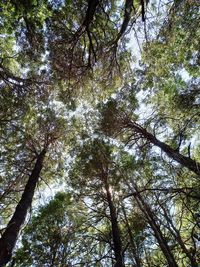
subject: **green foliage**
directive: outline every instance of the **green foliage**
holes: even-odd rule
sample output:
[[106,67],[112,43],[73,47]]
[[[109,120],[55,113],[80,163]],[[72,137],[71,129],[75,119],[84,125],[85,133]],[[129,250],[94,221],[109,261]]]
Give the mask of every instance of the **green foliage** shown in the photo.
[[[177,72],[183,68],[188,71],[189,74],[194,77],[198,77],[199,70],[198,57],[198,49],[199,45],[200,37],[199,27],[197,26],[199,19],[199,5],[198,1],[189,1],[183,2],[183,1],[178,4],[173,6],[165,24],[162,28],[159,34],[158,39],[153,41],[145,47],[144,60],[148,67],[148,74],[151,78],[155,77],[158,79],[166,79],[170,77],[173,72]],[[190,31],[191,27],[194,30]]]
[[[133,266],[166,266],[170,264],[162,245],[172,254],[178,266],[197,266],[199,254],[199,177],[175,162],[174,158],[158,149],[152,139],[156,137],[186,161],[196,160],[197,164],[200,160],[199,135],[199,112],[200,100],[199,77],[199,48],[200,44],[199,19],[199,0],[191,0],[166,2],[154,1],[102,1],[8,0],[0,3],[0,146],[0,184],[1,230],[2,234],[24,191],[28,178],[34,167],[37,157],[43,149],[47,150],[33,202],[33,215],[22,230],[22,238],[19,242],[11,266],[30,266],[112,266],[116,260],[114,251],[113,220],[117,225],[122,245],[124,267]],[[61,184],[63,192],[58,193],[45,206],[39,206],[39,198],[45,198],[47,188],[60,188]],[[141,60],[134,66],[131,46],[140,40]],[[130,31],[133,26],[137,38],[132,44],[133,35]]]
[[74,201],[69,193],[60,192],[55,195],[54,199],[50,201],[47,205],[40,208],[37,214],[32,217],[31,221],[25,230],[22,240],[22,246],[17,250],[15,258],[17,266],[27,266],[38,265],[49,266],[53,264],[57,266],[63,266],[63,264],[69,264],[73,256],[73,249],[76,245],[77,230],[81,226],[83,217],[78,214],[78,209],[74,205]]

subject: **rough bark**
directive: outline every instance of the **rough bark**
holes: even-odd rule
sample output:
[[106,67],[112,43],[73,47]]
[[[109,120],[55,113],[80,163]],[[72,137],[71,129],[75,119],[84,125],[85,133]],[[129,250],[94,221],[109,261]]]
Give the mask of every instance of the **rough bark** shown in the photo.
[[22,226],[24,222],[29,209],[31,205],[35,189],[37,184],[42,167],[43,162],[46,152],[44,149],[38,156],[34,167],[25,187],[24,191],[20,200],[16,207],[15,211],[4,232],[0,240],[0,267],[5,266],[10,260],[12,256],[12,252],[15,246],[21,227]]
[[109,186],[106,175],[104,175],[104,179],[103,177],[106,192],[106,196],[109,208],[111,221],[112,233],[112,237],[113,241],[114,251],[116,262],[114,265],[114,267],[124,267],[123,258],[122,242],[121,241],[120,230],[119,230],[117,217],[115,205],[114,205],[110,191]]
[[200,163],[194,160],[179,153],[179,151],[170,147],[170,146],[163,142],[157,139],[154,135],[149,132],[144,128],[136,123],[132,122],[129,121],[126,125],[126,127],[131,129],[138,133],[144,138],[154,145],[158,147],[168,155],[168,156],[176,161],[193,172],[198,175],[200,175]]

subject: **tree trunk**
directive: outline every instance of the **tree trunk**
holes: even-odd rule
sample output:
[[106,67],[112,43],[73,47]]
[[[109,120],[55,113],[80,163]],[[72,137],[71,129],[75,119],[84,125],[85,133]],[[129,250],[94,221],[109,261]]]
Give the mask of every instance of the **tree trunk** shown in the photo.
[[83,24],[87,29],[89,26],[89,25],[93,19],[93,18],[95,14],[96,9],[100,2],[99,0],[89,0],[88,3],[88,5],[85,18]]
[[114,248],[114,251],[116,262],[114,265],[114,267],[124,267],[123,258],[123,254],[121,238],[119,229],[118,224],[117,216],[115,207],[113,203],[112,198],[110,191],[109,186],[107,179],[107,175],[104,175],[103,179],[104,181],[106,193],[106,197],[107,199],[110,212],[111,221],[112,231],[112,236]]
[[145,202],[142,198],[140,194],[138,193],[139,194],[135,195],[135,198],[139,206],[142,211],[146,216],[146,218],[153,231],[155,236],[162,251],[170,267],[178,267],[178,265],[176,262],[172,253],[164,236],[163,235],[161,230],[159,226],[156,222],[156,220],[154,217],[153,213],[150,208]]
[[129,121],[126,125],[127,128],[130,128],[134,130],[135,132],[140,134],[140,135],[151,143],[158,147],[163,151],[171,158],[178,162],[179,163],[183,166],[194,172],[195,174],[200,175],[200,163],[194,160],[179,153],[179,151],[170,147],[170,146],[163,142],[162,142],[155,137],[154,135],[147,131],[147,130],[136,123]]
[[137,247],[135,243],[133,234],[127,217],[125,208],[124,207],[122,203],[122,211],[124,215],[126,225],[130,241],[131,248],[134,259],[137,267],[142,267],[141,262],[137,248]]
[[169,224],[169,230],[176,239],[182,250],[186,255],[189,259],[192,267],[198,267],[198,264],[194,256],[190,252],[187,248],[182,238],[180,233],[176,227],[175,227],[173,222],[171,218],[169,217],[167,212],[165,208],[164,208],[160,202],[159,203],[159,204],[164,213],[164,216],[167,221]]
[[20,200],[11,219],[8,224],[0,240],[0,267],[5,266],[10,260],[12,256],[12,252],[15,246],[18,236],[20,229],[24,222],[29,209],[31,205],[34,193],[39,177],[42,167],[43,162],[46,152],[45,148],[38,156],[34,167],[25,187],[24,191]]

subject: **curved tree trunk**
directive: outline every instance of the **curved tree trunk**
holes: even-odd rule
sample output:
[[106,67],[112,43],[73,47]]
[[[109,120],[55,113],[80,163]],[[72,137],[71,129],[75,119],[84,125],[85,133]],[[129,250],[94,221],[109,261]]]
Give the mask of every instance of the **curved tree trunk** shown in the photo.
[[24,191],[20,200],[11,219],[8,224],[0,240],[0,267],[5,266],[10,260],[12,256],[12,252],[15,246],[18,236],[20,229],[24,222],[29,209],[31,205],[34,193],[39,177],[42,167],[43,162],[46,152],[45,148],[38,156],[34,167],[25,187]]
[[152,134],[146,130],[146,129],[134,122],[128,121],[128,123],[124,126],[131,129],[137,133],[138,133],[144,138],[154,145],[158,147],[168,155],[169,157],[173,159],[179,163],[183,166],[194,172],[195,174],[200,175],[200,163],[194,160],[179,153],[179,151],[170,147],[170,146],[163,142],[159,140]]

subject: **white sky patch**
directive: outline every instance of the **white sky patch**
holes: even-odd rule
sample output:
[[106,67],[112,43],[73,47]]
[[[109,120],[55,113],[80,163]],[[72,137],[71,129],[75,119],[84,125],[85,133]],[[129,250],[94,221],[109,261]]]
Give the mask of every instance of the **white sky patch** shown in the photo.
[[192,77],[190,76],[186,69],[183,68],[175,73],[179,74],[184,81],[187,82],[190,80],[191,80]]

